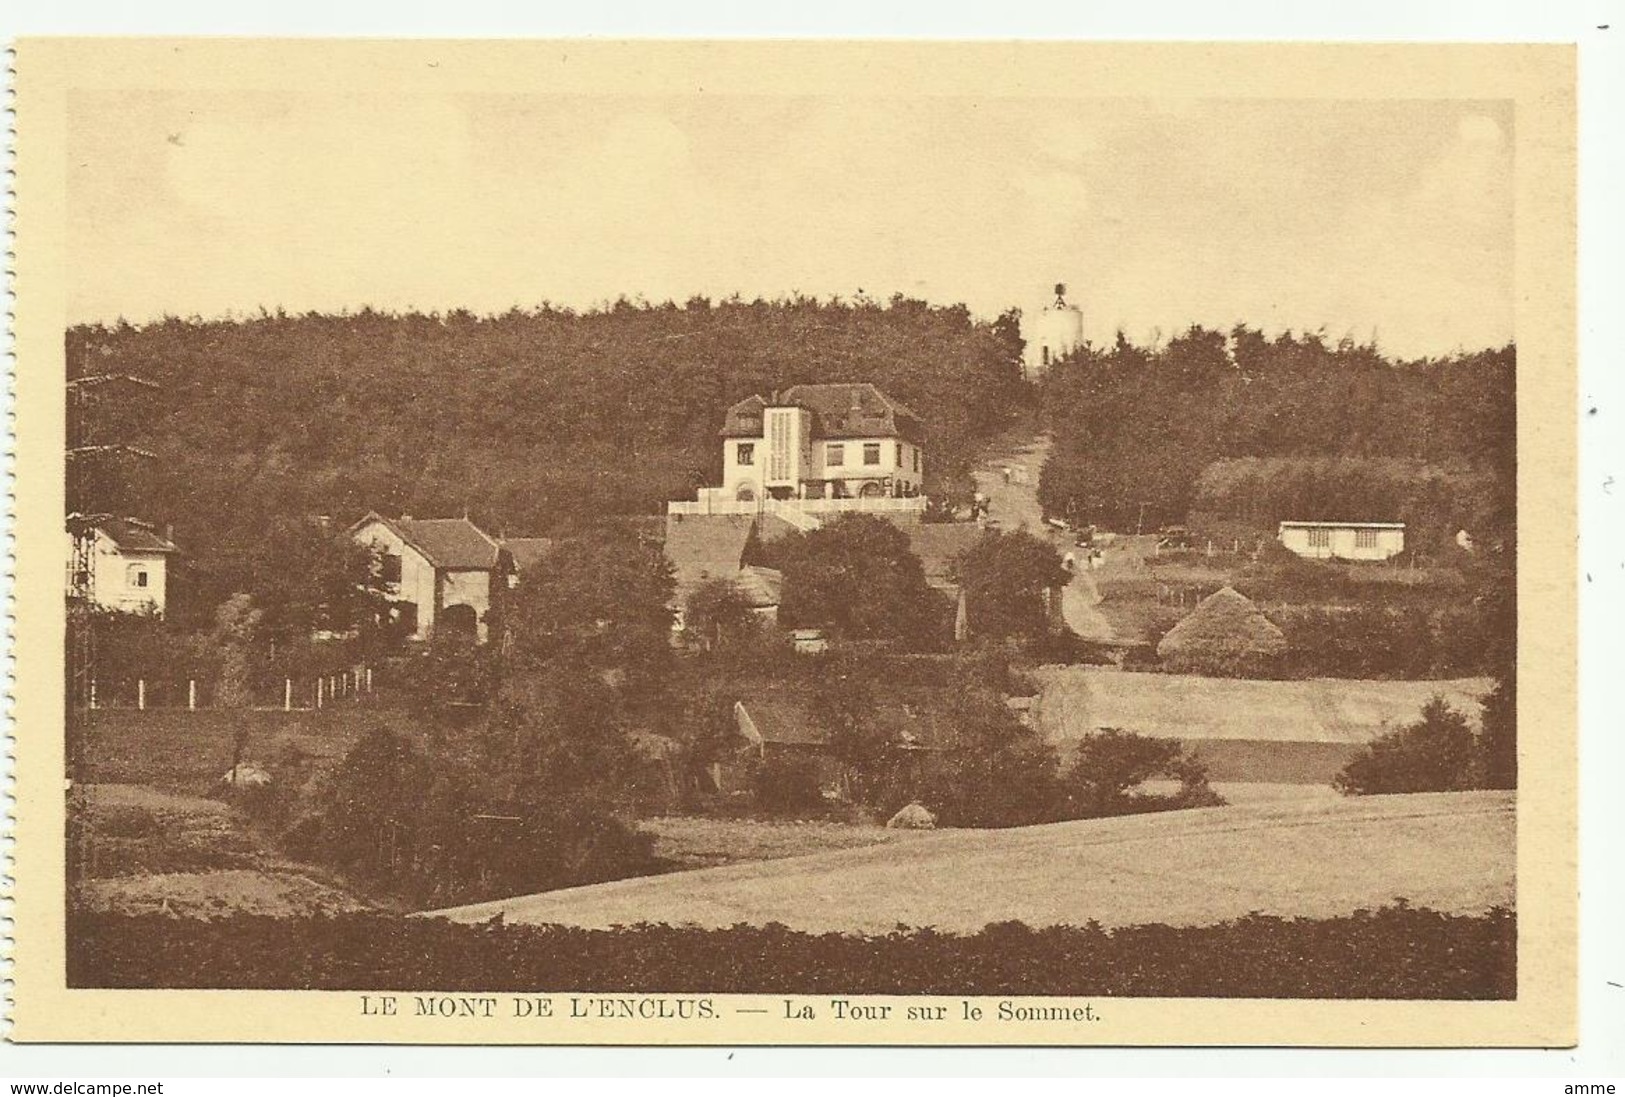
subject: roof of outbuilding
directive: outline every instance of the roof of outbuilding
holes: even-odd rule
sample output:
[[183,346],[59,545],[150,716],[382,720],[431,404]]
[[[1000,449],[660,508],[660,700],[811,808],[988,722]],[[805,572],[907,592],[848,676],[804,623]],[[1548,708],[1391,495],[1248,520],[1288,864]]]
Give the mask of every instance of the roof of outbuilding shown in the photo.
[[496,562],[498,544],[467,518],[414,519],[406,518],[391,519],[371,512],[351,529],[353,533],[373,522],[383,524],[420,553],[436,568],[446,570],[482,570],[492,568]]
[[501,542],[501,546],[509,553],[516,568],[523,571],[533,567],[542,561],[555,543],[551,538],[522,538],[508,538]]

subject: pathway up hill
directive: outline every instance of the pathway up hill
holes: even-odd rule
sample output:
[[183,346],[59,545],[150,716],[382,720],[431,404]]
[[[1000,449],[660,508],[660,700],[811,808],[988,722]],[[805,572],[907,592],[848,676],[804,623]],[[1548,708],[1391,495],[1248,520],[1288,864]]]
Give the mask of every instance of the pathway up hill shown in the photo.
[[[1051,435],[1024,428],[1009,432],[993,442],[972,474],[977,490],[989,500],[991,518],[1002,530],[1024,529],[1053,543],[1062,554],[1074,550],[1070,537],[1046,524],[1037,493],[1038,481],[1052,445]],[[1087,568],[1078,567],[1070,584],[1063,590],[1062,615],[1067,625],[1082,638],[1107,643],[1117,638],[1109,621],[1097,608],[1102,599],[1094,576]]]

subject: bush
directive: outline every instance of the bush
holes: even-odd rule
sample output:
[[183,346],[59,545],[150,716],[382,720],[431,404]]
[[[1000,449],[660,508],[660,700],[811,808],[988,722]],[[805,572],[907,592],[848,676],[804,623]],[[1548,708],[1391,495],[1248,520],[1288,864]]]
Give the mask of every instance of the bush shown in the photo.
[[[1181,743],[1174,739],[1147,737],[1114,728],[1081,738],[1074,761],[1058,783],[1057,817],[1067,819],[1092,818],[1178,808],[1216,806],[1225,803],[1209,786],[1206,766],[1185,754]],[[1170,795],[1149,793],[1139,790],[1146,781],[1158,777],[1180,781],[1179,791]]]
[[284,838],[295,852],[336,868],[358,880],[417,902],[459,903],[605,881],[655,871],[652,842],[603,797],[587,791],[563,792],[510,784],[459,757],[442,752],[432,762],[404,738],[382,727],[365,733],[318,794],[315,809],[290,827]]
[[70,911],[67,922],[67,985],[76,988],[218,988],[499,992],[1011,995],[1473,1000],[1510,999],[1516,995],[1516,917],[1502,908],[1477,917],[1443,914],[1402,904],[1325,919],[1258,916],[1202,927],[1138,926],[1107,930],[1097,925],[1033,928],[1004,922],[964,936],[924,929],[876,936],[801,933],[778,925],[711,930],[653,925],[607,930],[515,924],[474,925],[373,914],[310,918],[235,916],[208,921]]
[[1479,746],[1465,716],[1451,707],[1439,696],[1425,704],[1419,721],[1379,737],[1369,745],[1340,772],[1333,782],[1335,788],[1347,795],[1449,791],[1478,787],[1481,768]]
[[820,811],[824,804],[815,763],[809,759],[791,756],[787,757],[770,757],[762,761],[753,775],[754,796],[759,809],[770,814],[789,816],[799,816]]
[[1114,649],[1110,646],[1083,639],[1069,628],[1063,628],[1057,631],[1047,633],[1030,641],[1026,649],[1026,654],[1040,664],[1062,664],[1111,665],[1117,661],[1114,657]]

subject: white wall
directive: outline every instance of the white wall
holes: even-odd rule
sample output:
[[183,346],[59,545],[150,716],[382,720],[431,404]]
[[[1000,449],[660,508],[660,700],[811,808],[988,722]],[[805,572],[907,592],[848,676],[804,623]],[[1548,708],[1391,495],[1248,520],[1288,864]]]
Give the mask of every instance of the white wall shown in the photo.
[[490,594],[491,574],[490,570],[449,570],[442,573],[441,606],[468,605],[475,610],[478,620],[478,638],[483,641],[487,638],[486,614],[490,607]]
[[[833,480],[850,481],[855,495],[858,483],[867,480],[891,478],[918,489],[924,484],[925,454],[913,443],[890,436],[835,440],[810,440],[803,433],[798,440],[797,482]],[[767,442],[765,438],[727,438],[723,444],[723,492],[728,499],[737,499],[740,487],[747,485],[759,499],[768,483],[766,478]],[[863,465],[864,444],[879,444],[881,461],[875,465]],[[826,460],[829,445],[842,445],[843,462],[838,466],[827,465]],[[746,448],[752,460],[741,463],[741,448]]]
[[[1318,559],[1387,560],[1404,550],[1404,528],[1379,528],[1374,530],[1375,545],[1359,545],[1358,526],[1327,526],[1319,527],[1283,526],[1278,535],[1283,546],[1301,557]],[[1312,534],[1318,531],[1322,534],[1324,543],[1312,544],[1316,538]]]
[[[1059,308],[1053,306],[1023,317],[1021,334],[1026,342],[1024,350],[1024,372],[1029,380],[1035,380],[1043,375],[1053,363],[1083,344],[1083,327],[1081,310],[1070,306]],[[1047,349],[1049,353],[1047,362],[1044,354]]]
[[[167,595],[167,556],[163,553],[141,552],[122,552],[110,536],[98,529],[92,559],[95,605],[107,609],[131,613],[152,612],[161,615],[165,612]],[[146,576],[146,586],[138,585],[134,577],[135,572]]]
[[412,635],[413,639],[425,639],[431,634],[436,609],[434,568],[420,553],[382,522],[372,521],[355,531],[354,537],[359,543],[372,545],[384,553],[401,556],[402,563],[400,583],[389,586],[388,595],[392,600],[411,602],[417,609],[417,629]]

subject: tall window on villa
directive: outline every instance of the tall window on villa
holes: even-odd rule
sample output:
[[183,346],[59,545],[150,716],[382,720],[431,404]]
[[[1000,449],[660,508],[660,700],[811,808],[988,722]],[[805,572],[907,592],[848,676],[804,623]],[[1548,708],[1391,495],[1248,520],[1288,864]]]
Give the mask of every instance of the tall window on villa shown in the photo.
[[381,556],[381,573],[380,577],[383,582],[389,584],[399,584],[402,579],[402,558],[400,554],[391,553]]
[[844,445],[840,443],[829,443],[826,445],[825,462],[826,467],[840,467],[844,465]]
[[1356,529],[1355,534],[1355,547],[1359,549],[1374,550],[1378,548],[1378,529]]
[[127,581],[129,586],[133,588],[146,588],[149,584],[149,576],[145,565],[132,564],[127,567]]
[[865,443],[863,447],[863,464],[867,466],[874,465],[879,465],[881,460],[881,448],[880,443]]
[[742,442],[737,445],[736,456],[736,464],[742,466],[746,466],[754,464],[754,443]]
[[1307,531],[1308,537],[1308,546],[1313,549],[1329,549],[1331,544],[1331,530],[1326,528],[1312,528]]
[[789,411],[774,411],[770,413],[772,421],[768,439],[769,452],[767,477],[771,481],[781,481],[789,478],[791,469],[790,439],[793,428],[791,417],[794,413]]

